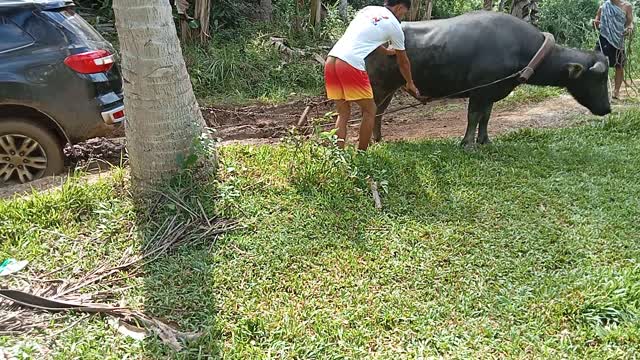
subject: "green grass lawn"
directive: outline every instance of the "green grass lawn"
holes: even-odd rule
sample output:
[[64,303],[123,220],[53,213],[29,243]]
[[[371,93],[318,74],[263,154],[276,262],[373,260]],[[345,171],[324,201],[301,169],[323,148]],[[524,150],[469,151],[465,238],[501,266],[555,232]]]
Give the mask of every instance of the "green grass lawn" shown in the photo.
[[567,93],[566,89],[551,87],[546,87],[527,85],[526,84],[518,87],[508,96],[504,99],[496,104],[498,108],[509,109],[516,108],[523,105],[542,102],[544,101]]
[[[40,359],[42,350],[54,359],[192,358],[261,359],[353,359],[360,358],[413,359],[441,356],[445,358],[634,358],[640,350],[640,185],[640,111],[630,111],[602,120],[587,120],[582,127],[557,130],[524,130],[496,138],[494,145],[465,152],[455,140],[388,143],[375,146],[365,155],[337,151],[308,142],[300,145],[223,148],[219,183],[194,188],[207,212],[241,221],[248,228],[221,236],[214,244],[182,248],[146,267],[144,275],[125,282],[134,287],[121,293],[122,302],[178,323],[181,329],[205,331],[205,335],[177,354],[152,337],[140,342],[120,336],[103,317],[93,316],[52,337],[81,316],[54,317],[48,331],[13,337],[0,337],[0,348],[23,348],[23,356]],[[0,202],[0,256],[31,260],[27,274],[35,275],[75,262],[55,277],[63,277],[92,268],[100,261],[115,259],[127,248],[137,249],[162,219],[145,220],[126,194],[127,182],[120,172],[114,178],[92,185],[68,183],[62,191]],[[370,176],[381,184],[383,209],[376,211],[365,177]],[[165,215],[177,210],[168,204],[159,212]]]

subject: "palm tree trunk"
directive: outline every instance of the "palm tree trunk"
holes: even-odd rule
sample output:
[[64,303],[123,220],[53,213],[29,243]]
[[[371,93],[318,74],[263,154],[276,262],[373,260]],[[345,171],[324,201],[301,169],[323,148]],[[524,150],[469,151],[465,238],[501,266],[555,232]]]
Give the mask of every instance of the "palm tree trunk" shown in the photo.
[[126,133],[131,172],[132,184],[139,194],[166,178],[178,172],[181,167],[179,159],[188,156],[195,139],[205,133],[205,124],[195,97],[185,65],[173,20],[170,4],[165,0],[113,0],[113,7],[121,50],[126,112],[127,116]]
[[491,11],[493,8],[493,0],[484,0],[484,7],[483,5],[484,10]]

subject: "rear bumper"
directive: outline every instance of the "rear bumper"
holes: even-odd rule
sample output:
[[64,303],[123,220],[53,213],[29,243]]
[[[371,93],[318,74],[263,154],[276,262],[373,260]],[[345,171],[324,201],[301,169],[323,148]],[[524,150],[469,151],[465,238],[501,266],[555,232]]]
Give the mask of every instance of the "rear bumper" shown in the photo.
[[101,113],[102,118],[105,124],[109,125],[113,125],[122,123],[126,118],[124,114],[124,105],[120,105],[112,109],[105,111]]

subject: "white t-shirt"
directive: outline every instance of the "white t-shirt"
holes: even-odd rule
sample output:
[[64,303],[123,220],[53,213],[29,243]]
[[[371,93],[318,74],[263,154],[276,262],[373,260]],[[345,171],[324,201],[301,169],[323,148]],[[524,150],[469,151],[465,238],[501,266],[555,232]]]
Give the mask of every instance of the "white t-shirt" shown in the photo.
[[368,6],[359,11],[348,27],[345,33],[330,51],[329,55],[340,59],[360,70],[365,70],[365,58],[373,51],[381,45],[390,41],[393,48],[399,50],[405,50],[404,43],[404,34],[399,22],[392,12],[385,7],[377,6]]

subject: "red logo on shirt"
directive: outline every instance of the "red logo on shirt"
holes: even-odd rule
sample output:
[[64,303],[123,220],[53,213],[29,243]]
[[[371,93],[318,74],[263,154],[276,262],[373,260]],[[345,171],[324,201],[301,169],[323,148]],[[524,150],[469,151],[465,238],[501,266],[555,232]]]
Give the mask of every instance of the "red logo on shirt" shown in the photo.
[[389,17],[385,16],[381,16],[383,17],[372,17],[372,22],[374,26],[377,26],[377,23],[383,19],[389,19]]

